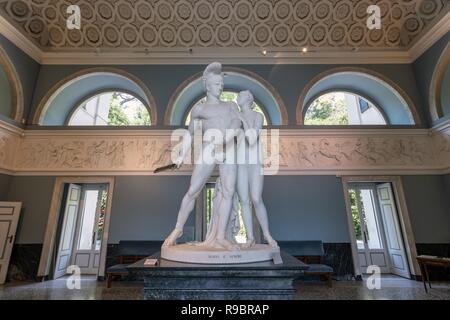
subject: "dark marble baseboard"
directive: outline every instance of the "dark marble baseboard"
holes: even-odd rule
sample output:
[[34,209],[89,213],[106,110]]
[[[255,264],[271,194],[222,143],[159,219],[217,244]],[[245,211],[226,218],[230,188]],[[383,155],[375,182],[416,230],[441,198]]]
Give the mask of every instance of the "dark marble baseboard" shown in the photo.
[[39,264],[42,248],[42,244],[14,244],[12,252],[10,262],[7,275],[7,281],[38,281],[37,275]]
[[[450,243],[446,244],[420,244],[416,244],[417,254],[420,255],[428,255],[446,257],[450,257]],[[450,268],[446,268],[430,266],[428,268],[431,281],[450,281]]]
[[324,243],[324,248],[325,254],[323,259],[323,263],[330,266],[334,269],[334,275],[338,278],[347,279],[351,279],[354,274],[354,270],[352,254],[351,245],[350,243]]
[[113,265],[118,264],[117,258],[118,246],[120,245],[116,244],[108,244],[107,247],[107,254],[106,261],[105,266],[106,264],[106,269]]

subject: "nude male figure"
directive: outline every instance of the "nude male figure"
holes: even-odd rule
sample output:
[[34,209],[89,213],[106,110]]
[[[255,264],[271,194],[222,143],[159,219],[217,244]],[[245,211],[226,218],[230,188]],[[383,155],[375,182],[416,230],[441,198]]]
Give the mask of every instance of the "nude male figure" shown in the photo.
[[[209,129],[217,129],[221,131],[225,141],[220,144],[234,143],[234,137],[231,130],[226,129],[237,129],[241,128],[237,105],[233,102],[226,102],[220,101],[220,96],[223,90],[223,77],[220,63],[215,62],[207,66],[204,72],[203,77],[204,84],[207,95],[205,102],[193,108],[191,115],[191,121],[189,127],[190,134],[193,135],[195,123],[201,120],[203,133]],[[163,246],[172,246],[176,244],[176,240],[182,235],[183,228],[190,214],[194,208],[196,198],[199,196],[205,184],[215,168],[217,163],[208,164],[200,161],[194,168],[191,178],[190,186],[182,201],[177,220],[176,227],[166,239]],[[225,239],[225,232],[232,206],[232,202],[236,183],[237,167],[234,161],[234,164],[224,163],[219,163],[219,169],[222,186],[223,198],[220,204],[219,212],[220,212],[219,228],[216,243],[227,249],[236,249],[235,245]],[[184,147],[181,155],[175,163],[178,167],[182,164],[183,160],[189,149]],[[203,151],[208,145],[203,143]]]

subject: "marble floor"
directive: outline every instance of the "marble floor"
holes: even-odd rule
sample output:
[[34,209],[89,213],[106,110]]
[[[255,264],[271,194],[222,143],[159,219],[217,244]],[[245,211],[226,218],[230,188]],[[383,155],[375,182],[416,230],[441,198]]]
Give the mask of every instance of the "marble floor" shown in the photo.
[[[432,289],[425,293],[422,283],[393,276],[382,276],[381,289],[377,290],[369,290],[366,286],[366,281],[334,281],[334,287],[330,289],[323,283],[314,281],[300,282],[296,283],[297,292],[296,299],[301,300],[450,300],[450,283],[432,283]],[[142,299],[142,283],[124,282],[114,282],[112,288],[107,289],[104,282],[97,282],[95,278],[86,276],[81,279],[81,289],[67,290],[65,278],[39,283],[9,283],[0,287],[0,300],[13,300],[28,299],[45,300],[49,299],[62,300],[107,300],[128,299],[137,300]]]

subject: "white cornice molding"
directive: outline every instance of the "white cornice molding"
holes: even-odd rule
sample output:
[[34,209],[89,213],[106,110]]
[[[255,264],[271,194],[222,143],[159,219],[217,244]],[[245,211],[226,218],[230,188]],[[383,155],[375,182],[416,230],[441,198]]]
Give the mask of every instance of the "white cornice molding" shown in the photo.
[[350,48],[337,50],[332,48],[328,50],[323,48],[317,49],[317,51],[304,54],[294,48],[287,50],[280,51],[269,49],[265,56],[256,48],[234,48],[217,50],[217,48],[193,48],[192,52],[169,50],[155,50],[146,54],[129,51],[79,52],[45,52],[42,56],[42,64],[54,65],[69,64],[98,65],[125,64],[131,65],[154,64],[203,64],[218,60],[226,64],[394,64],[407,64],[411,62],[409,51],[402,50],[369,50],[353,52]]
[[4,129],[9,132],[16,135],[23,136],[25,131],[24,129],[17,127],[7,122],[0,119],[0,129]]
[[[397,129],[373,129],[367,128],[363,129],[355,128],[333,128],[327,129],[303,128],[293,129],[267,128],[269,137],[274,131],[278,131],[280,136],[284,137],[295,136],[331,136],[335,137],[356,136],[391,136],[395,135],[408,136],[425,136],[429,135],[430,129],[424,129],[407,128]],[[101,130],[83,129],[79,130],[75,129],[68,129],[54,130],[48,129],[24,130],[20,129],[24,137],[46,138],[63,137],[110,137],[112,136],[125,138],[128,137],[170,137],[173,132],[176,128],[172,130],[168,129],[152,129],[148,130],[142,129],[99,129]]]
[[442,122],[436,125],[431,128],[431,132],[433,133],[438,132],[448,132],[446,131],[450,130],[450,119],[447,120]]
[[166,129],[151,129],[147,130],[143,129],[102,129],[98,130],[88,129],[64,129],[58,130],[46,129],[40,130],[42,129],[30,130],[30,129],[25,131],[24,136],[27,137],[67,137],[80,136],[84,137],[86,136],[103,137],[101,136],[109,137],[113,136],[120,137],[134,137],[138,136],[140,137],[144,136],[153,137],[169,137],[174,130]]
[[7,20],[2,16],[0,14],[0,26],[1,34],[19,48],[37,62],[42,64],[41,61],[43,55],[43,51],[32,41],[24,35],[15,27]]
[[422,34],[411,46],[409,50],[410,57],[412,63],[417,59],[430,48],[450,30],[450,6],[438,21],[438,22],[431,26],[426,30]]
[[[276,174],[268,174],[265,176],[346,176],[350,175],[355,176],[368,175],[372,176],[389,175],[444,175],[450,173],[450,169],[422,168],[412,167],[410,168],[394,168],[370,169],[346,169],[338,170],[334,169],[306,170],[281,170]],[[191,176],[192,172],[191,170],[168,171],[156,174],[151,170],[114,170],[116,171],[107,170],[103,171],[99,170],[93,170],[89,171],[83,170],[53,170],[13,171],[0,169],[0,173],[17,176],[73,176],[77,177],[84,176],[100,176],[104,177],[111,176]]]

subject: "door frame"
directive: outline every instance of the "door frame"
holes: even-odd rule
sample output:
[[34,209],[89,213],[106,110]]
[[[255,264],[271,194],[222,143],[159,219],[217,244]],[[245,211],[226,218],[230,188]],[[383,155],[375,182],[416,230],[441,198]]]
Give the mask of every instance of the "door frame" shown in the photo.
[[[86,196],[85,191],[92,190],[103,190],[108,191],[108,185],[105,189],[100,186],[105,186],[105,184],[83,184],[81,189],[81,193],[80,204],[78,213],[75,227],[74,242],[74,246],[72,247],[71,260],[72,266],[76,260],[76,255],[79,250],[77,249],[78,243],[80,239],[80,231],[81,231],[83,215],[85,207],[85,198]],[[100,210],[101,193],[99,192],[97,199],[96,205],[96,209],[94,220],[95,225],[98,221]],[[96,268],[98,273],[100,269],[100,265]],[[92,246],[89,254],[91,255],[93,251]],[[95,239],[97,236],[97,229],[95,232]],[[95,274],[93,273],[85,273],[88,274]],[[88,264],[90,265],[91,260]],[[85,251],[84,249],[80,251]]]
[[417,252],[415,239],[407,206],[403,188],[402,181],[400,176],[341,176],[342,183],[347,214],[348,229],[349,233],[353,259],[354,273],[356,278],[361,278],[360,266],[358,258],[358,252],[356,244],[356,239],[350,201],[348,195],[348,183],[360,183],[364,182],[377,183],[391,183],[397,207],[399,221],[406,254],[409,266],[410,274],[412,278],[416,278],[421,275],[420,268],[417,262]]
[[[382,217],[381,209],[378,198],[378,194],[375,182],[350,182],[346,185],[351,187],[347,189],[357,188],[364,189],[368,189],[372,190],[373,194],[373,204],[377,221],[379,225],[378,230],[380,233],[379,237],[383,247],[384,257],[386,264],[387,271],[391,269],[391,263],[388,250],[387,244],[386,233]],[[361,226],[366,227],[361,220],[362,216],[361,215],[361,211],[360,203],[357,203],[358,212],[358,216],[360,220]],[[366,257],[367,258],[367,250],[374,250],[366,248],[367,243],[364,244],[365,248],[364,249]],[[361,200],[357,194],[356,196],[356,201]],[[359,264],[359,258],[358,261]]]
[[8,234],[6,235],[3,256],[6,263],[1,265],[0,280],[0,285],[4,284],[7,277],[11,259],[12,252],[17,238],[17,233],[18,225],[21,215],[22,208],[23,202],[18,202],[0,201],[0,208],[12,208],[11,214],[6,214],[4,215],[11,215],[11,222],[9,226],[9,232],[12,233],[11,238],[9,242],[10,246],[8,246]]
[[40,277],[44,277],[48,276],[50,272],[51,262],[57,236],[57,229],[62,203],[64,189],[64,185],[68,183],[81,184],[106,184],[108,187],[108,198],[106,206],[105,219],[105,223],[101,247],[100,262],[98,277],[104,277],[105,273],[107,246],[109,236],[109,232],[111,213],[113,194],[115,181],[115,177],[57,177],[55,181],[54,187],[47,223],[37,276]]

